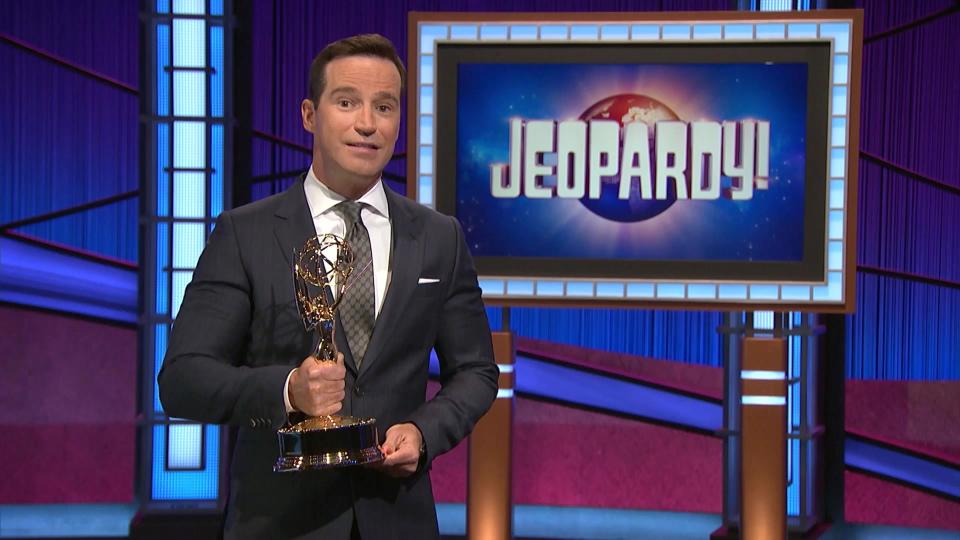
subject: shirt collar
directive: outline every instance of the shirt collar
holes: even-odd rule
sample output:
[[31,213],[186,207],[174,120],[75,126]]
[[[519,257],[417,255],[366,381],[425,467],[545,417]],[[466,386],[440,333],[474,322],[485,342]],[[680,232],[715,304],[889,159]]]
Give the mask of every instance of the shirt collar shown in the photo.
[[[347,199],[321,182],[316,176],[311,165],[304,181],[304,189],[311,215],[314,219],[330,210],[338,203]],[[387,199],[381,178],[366,192],[356,201],[365,204],[384,217],[389,219],[389,213]]]

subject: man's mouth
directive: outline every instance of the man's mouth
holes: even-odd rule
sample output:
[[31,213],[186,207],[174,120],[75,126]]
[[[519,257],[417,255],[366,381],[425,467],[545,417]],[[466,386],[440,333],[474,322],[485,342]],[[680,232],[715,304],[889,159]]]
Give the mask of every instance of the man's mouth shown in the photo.
[[357,143],[347,143],[347,145],[351,147],[363,149],[378,150],[380,146],[370,143],[359,142]]

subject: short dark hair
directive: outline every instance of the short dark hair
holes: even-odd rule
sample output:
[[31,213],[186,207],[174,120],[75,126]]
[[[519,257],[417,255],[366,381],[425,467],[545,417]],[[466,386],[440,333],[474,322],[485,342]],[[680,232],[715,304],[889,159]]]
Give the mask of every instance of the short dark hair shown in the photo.
[[328,63],[335,59],[350,56],[372,56],[386,59],[392,62],[398,70],[401,78],[401,93],[405,91],[406,77],[406,70],[391,41],[380,34],[362,34],[341,39],[326,46],[312,61],[309,72],[308,93],[308,98],[316,104],[325,87],[325,69]]

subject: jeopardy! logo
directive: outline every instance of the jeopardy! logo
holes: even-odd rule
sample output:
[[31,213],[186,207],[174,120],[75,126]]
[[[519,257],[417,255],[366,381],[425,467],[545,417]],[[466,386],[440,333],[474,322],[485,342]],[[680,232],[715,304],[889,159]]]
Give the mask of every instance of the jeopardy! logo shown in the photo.
[[768,189],[770,126],[768,121],[757,120],[684,122],[664,104],[650,97],[636,94],[622,94],[603,99],[590,107],[576,120],[528,120],[512,118],[509,125],[510,137],[509,163],[490,164],[491,195],[496,198],[577,199],[597,215],[618,221],[641,221],[659,215],[678,200],[715,200],[721,197],[737,201],[752,200],[755,190]]

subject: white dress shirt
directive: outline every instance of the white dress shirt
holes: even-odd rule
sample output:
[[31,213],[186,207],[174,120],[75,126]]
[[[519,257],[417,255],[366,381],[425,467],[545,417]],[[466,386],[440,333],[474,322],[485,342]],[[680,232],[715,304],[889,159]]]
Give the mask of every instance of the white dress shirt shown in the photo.
[[[382,181],[377,181],[374,186],[356,201],[364,204],[360,217],[369,234],[371,248],[375,293],[375,317],[379,315],[390,277],[389,266],[392,239],[388,205]],[[346,227],[342,218],[333,211],[333,206],[347,199],[329,188],[316,178],[312,166],[305,179],[304,190],[317,235],[332,234],[342,237],[346,236]]]
[[[375,292],[375,318],[379,315],[390,279],[390,265],[392,234],[388,205],[382,180],[378,180],[371,189],[356,200],[363,205],[360,217],[369,234],[370,241]],[[316,177],[312,164],[304,181],[304,186],[307,202],[317,235],[332,234],[342,237],[346,236],[346,226],[343,219],[332,209],[335,205],[347,199],[330,189]],[[294,410],[289,401],[288,386],[292,369],[284,386],[284,402],[288,413]],[[336,295],[336,286],[331,290]]]

